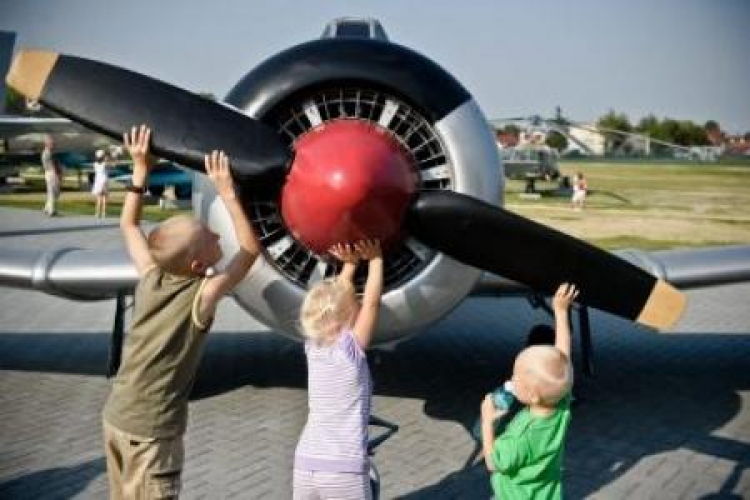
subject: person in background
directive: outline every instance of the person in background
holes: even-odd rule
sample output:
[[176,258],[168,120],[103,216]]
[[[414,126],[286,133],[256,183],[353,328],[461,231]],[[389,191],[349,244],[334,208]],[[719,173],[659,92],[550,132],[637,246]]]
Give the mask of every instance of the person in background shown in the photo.
[[62,179],[62,173],[60,168],[53,155],[54,141],[50,135],[45,138],[44,148],[41,154],[41,161],[43,169],[46,188],[46,202],[43,210],[46,215],[51,217],[57,215],[57,209],[56,204],[60,194]]
[[95,218],[106,218],[106,207],[108,194],[107,189],[108,176],[107,169],[107,158],[104,150],[97,150],[95,154],[96,159],[93,165],[94,169],[94,179],[91,192],[95,197]]
[[587,194],[587,184],[586,180],[584,176],[580,171],[573,177],[573,193],[571,201],[572,207],[576,210],[582,210],[584,207]]

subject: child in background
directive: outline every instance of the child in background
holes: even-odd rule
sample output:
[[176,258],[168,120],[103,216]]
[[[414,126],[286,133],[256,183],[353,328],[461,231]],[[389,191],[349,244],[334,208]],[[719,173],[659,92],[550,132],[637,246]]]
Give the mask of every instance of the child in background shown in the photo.
[[[364,350],[369,346],[377,322],[383,285],[383,262],[379,241],[362,241],[353,245],[336,245],[330,253],[345,263],[336,280],[325,280],[312,287],[303,301],[300,318],[306,339],[305,348],[308,370],[309,416],[295,451],[293,495],[294,500],[307,500],[327,498],[370,499],[372,494],[369,483],[369,461],[367,452],[368,426],[371,404],[372,382]],[[368,260],[368,274],[361,306],[356,299],[353,277],[359,259]]]
[[557,499],[562,498],[562,464],[565,438],[571,417],[570,407],[573,372],[570,359],[571,347],[571,337],[569,323],[569,308],[579,293],[575,286],[566,283],[559,286],[553,299],[553,306],[555,317],[555,345],[535,345],[525,348],[515,359],[512,381],[514,397],[525,406],[507,426],[504,432],[496,439],[494,421],[504,413],[497,410],[489,393],[481,405],[482,425],[482,440],[485,463],[492,476],[492,488],[497,499]]
[[587,194],[587,182],[582,172],[578,172],[574,177],[573,184],[573,193],[571,201],[572,207],[576,210],[582,210],[585,206],[585,202]]
[[94,169],[94,178],[91,192],[95,197],[95,218],[106,218],[107,190],[107,185],[108,179],[106,154],[104,150],[97,150],[95,154],[96,160],[93,165]]

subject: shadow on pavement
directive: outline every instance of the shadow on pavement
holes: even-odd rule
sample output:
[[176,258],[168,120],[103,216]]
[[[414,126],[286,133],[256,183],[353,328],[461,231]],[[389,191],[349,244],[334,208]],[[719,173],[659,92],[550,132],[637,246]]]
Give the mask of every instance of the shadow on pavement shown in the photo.
[[[595,313],[592,318],[597,373],[594,379],[576,378],[580,403],[576,406],[568,441],[565,478],[567,493],[570,498],[583,498],[612,483],[638,463],[648,458],[648,469],[656,471],[665,459],[660,454],[676,450],[732,461],[735,468],[715,495],[730,495],[744,471],[750,467],[750,444],[717,435],[741,410],[739,391],[750,390],[748,359],[750,335],[680,334],[657,335],[610,316]],[[523,324],[506,332],[488,316],[475,316],[467,327],[466,316],[488,306],[478,298],[476,305],[448,317],[441,325],[398,345],[394,350],[373,351],[370,356],[376,395],[424,400],[423,412],[432,419],[460,423],[468,435],[477,416],[482,395],[500,383],[510,372],[512,361],[524,338]],[[246,386],[304,388],[306,383],[305,359],[301,345],[273,333],[215,333],[209,338],[192,399],[201,399]],[[105,374],[108,349],[108,334],[25,334],[0,333],[0,369],[45,371],[98,375]],[[488,498],[490,482],[479,457],[463,469],[448,471],[441,480],[402,498]],[[378,452],[378,463],[399,460],[388,452],[388,443]]]
[[48,498],[70,498],[84,489],[93,480],[102,474],[106,474],[106,466],[104,458],[100,458],[73,466],[47,469],[30,473],[0,484],[0,498],[27,498],[31,499]]

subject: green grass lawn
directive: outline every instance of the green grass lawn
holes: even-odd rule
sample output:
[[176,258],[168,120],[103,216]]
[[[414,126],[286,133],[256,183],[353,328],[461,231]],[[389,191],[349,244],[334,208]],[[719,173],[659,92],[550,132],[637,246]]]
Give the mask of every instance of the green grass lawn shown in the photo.
[[[24,183],[16,192],[0,194],[0,206],[28,209],[41,211],[45,203],[45,183],[42,175],[34,169],[23,174]],[[94,197],[90,194],[88,186],[84,184],[79,187],[78,178],[74,175],[67,175],[64,179],[62,192],[57,205],[58,211],[61,216],[70,215],[94,215]],[[114,183],[109,183],[110,193],[107,205],[107,216],[112,217],[119,217],[125,195],[125,191]],[[143,219],[153,221],[161,221],[176,214],[189,212],[189,210],[173,209],[162,209],[156,204],[146,204],[143,208]]]
[[562,174],[571,176],[580,171],[586,176],[590,191],[587,200],[587,208],[580,212],[570,209],[569,194],[556,191],[557,183],[543,182],[536,185],[543,195],[539,200],[524,199],[520,195],[526,185],[519,181],[507,181],[505,199],[507,209],[607,249],[640,248],[647,250],[740,243],[750,243],[750,169],[746,166],[720,165],[620,164],[567,162],[561,164]]
[[[714,164],[702,165],[587,163],[563,162],[560,167],[563,174],[572,176],[578,170],[586,176],[590,190],[585,211],[575,211],[570,208],[569,194],[557,191],[557,183],[541,182],[536,186],[544,195],[535,201],[519,197],[525,187],[521,181],[506,181],[505,207],[509,210],[607,249],[638,248],[648,250],[730,244],[750,244],[750,166]],[[44,201],[44,182],[38,170],[30,169],[25,175],[27,193],[0,194],[0,206],[10,206],[41,211]],[[75,173],[66,177],[59,207],[62,214],[94,214],[93,198],[86,189],[80,190]],[[158,221],[185,210],[162,210],[158,206],[148,205],[144,208],[144,219]],[[123,190],[111,191],[108,216],[118,216],[124,196]]]

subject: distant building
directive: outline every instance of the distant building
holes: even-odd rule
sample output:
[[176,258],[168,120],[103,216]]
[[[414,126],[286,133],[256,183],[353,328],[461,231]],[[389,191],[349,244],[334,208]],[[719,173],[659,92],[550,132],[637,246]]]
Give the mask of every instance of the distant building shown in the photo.
[[504,148],[514,147],[518,145],[519,141],[519,137],[517,134],[498,130],[496,133],[496,140],[499,147]]
[[706,130],[706,134],[708,139],[713,146],[722,146],[725,142],[725,133],[717,127],[716,129]]
[[750,141],[745,136],[739,135],[726,136],[724,155],[733,156],[750,156]]

